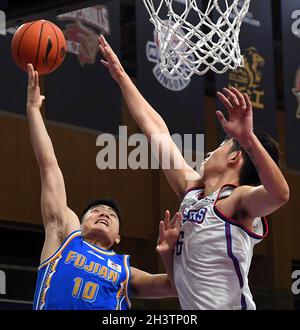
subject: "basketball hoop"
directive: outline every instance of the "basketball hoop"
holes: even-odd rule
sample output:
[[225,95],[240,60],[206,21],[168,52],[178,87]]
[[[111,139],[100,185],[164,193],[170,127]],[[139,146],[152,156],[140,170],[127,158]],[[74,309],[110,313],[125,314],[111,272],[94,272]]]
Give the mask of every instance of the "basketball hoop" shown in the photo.
[[[207,0],[205,5],[205,0],[143,0],[146,7],[151,17],[150,20],[154,25],[158,36],[158,44],[161,70],[170,74],[178,74],[184,79],[190,79],[193,74],[204,75],[209,69],[220,74],[225,72],[229,69],[234,70],[244,65],[239,44],[239,40],[240,28],[243,20],[249,9],[250,0]],[[187,68],[182,71],[182,67]]]

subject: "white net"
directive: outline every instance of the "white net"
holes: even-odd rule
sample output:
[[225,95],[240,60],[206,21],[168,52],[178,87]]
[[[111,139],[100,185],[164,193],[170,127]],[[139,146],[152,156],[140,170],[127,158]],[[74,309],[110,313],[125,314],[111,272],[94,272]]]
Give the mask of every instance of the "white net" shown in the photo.
[[146,7],[151,17],[150,21],[154,24],[157,35],[161,70],[172,75],[179,75],[184,79],[190,79],[193,74],[203,75],[210,69],[217,73],[223,73],[229,69],[234,70],[243,65],[243,59],[239,44],[239,40],[240,28],[243,20],[249,9],[250,0],[143,0]]

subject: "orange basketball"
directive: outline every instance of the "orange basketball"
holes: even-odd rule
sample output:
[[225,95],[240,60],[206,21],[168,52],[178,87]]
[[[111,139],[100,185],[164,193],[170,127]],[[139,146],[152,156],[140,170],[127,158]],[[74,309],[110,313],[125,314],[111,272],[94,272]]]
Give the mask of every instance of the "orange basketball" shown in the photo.
[[27,71],[27,64],[31,63],[36,71],[41,75],[50,73],[57,69],[62,63],[66,54],[66,41],[62,31],[54,24],[45,20],[38,20],[21,25],[15,33],[11,45],[13,58],[20,68]]

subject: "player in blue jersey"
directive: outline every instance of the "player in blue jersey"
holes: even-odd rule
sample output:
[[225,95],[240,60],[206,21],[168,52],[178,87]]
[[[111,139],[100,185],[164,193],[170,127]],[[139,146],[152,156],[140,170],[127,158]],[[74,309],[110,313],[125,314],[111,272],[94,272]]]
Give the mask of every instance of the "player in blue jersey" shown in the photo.
[[[120,243],[120,216],[116,204],[110,200],[99,200],[88,206],[81,218],[81,224],[77,215],[68,207],[63,176],[58,164],[51,141],[46,129],[40,110],[44,97],[40,93],[38,73],[34,71],[33,66],[28,64],[28,83],[27,114],[30,130],[32,146],[39,166],[42,187],[41,196],[41,209],[45,232],[45,240],[41,256],[34,302],[34,309],[85,309],[124,310],[130,308],[130,297],[137,298],[160,298],[177,296],[177,292],[167,274],[159,274],[153,275],[130,266],[129,256],[116,254],[112,249],[113,245]],[[156,250],[161,254],[169,249],[170,245],[175,245],[181,220],[180,213],[175,216],[175,225],[170,227],[169,214],[167,212],[165,222],[160,224],[160,239]]]

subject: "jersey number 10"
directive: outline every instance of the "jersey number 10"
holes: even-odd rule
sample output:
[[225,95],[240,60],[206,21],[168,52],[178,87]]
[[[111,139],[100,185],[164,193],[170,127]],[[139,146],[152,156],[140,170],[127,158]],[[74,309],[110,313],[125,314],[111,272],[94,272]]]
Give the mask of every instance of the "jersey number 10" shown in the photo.
[[96,300],[97,292],[98,294],[99,285],[93,282],[88,282],[84,284],[84,282],[82,278],[78,277],[74,279],[74,285],[72,293],[72,296],[78,299],[81,297],[84,300],[89,302],[93,302]]

